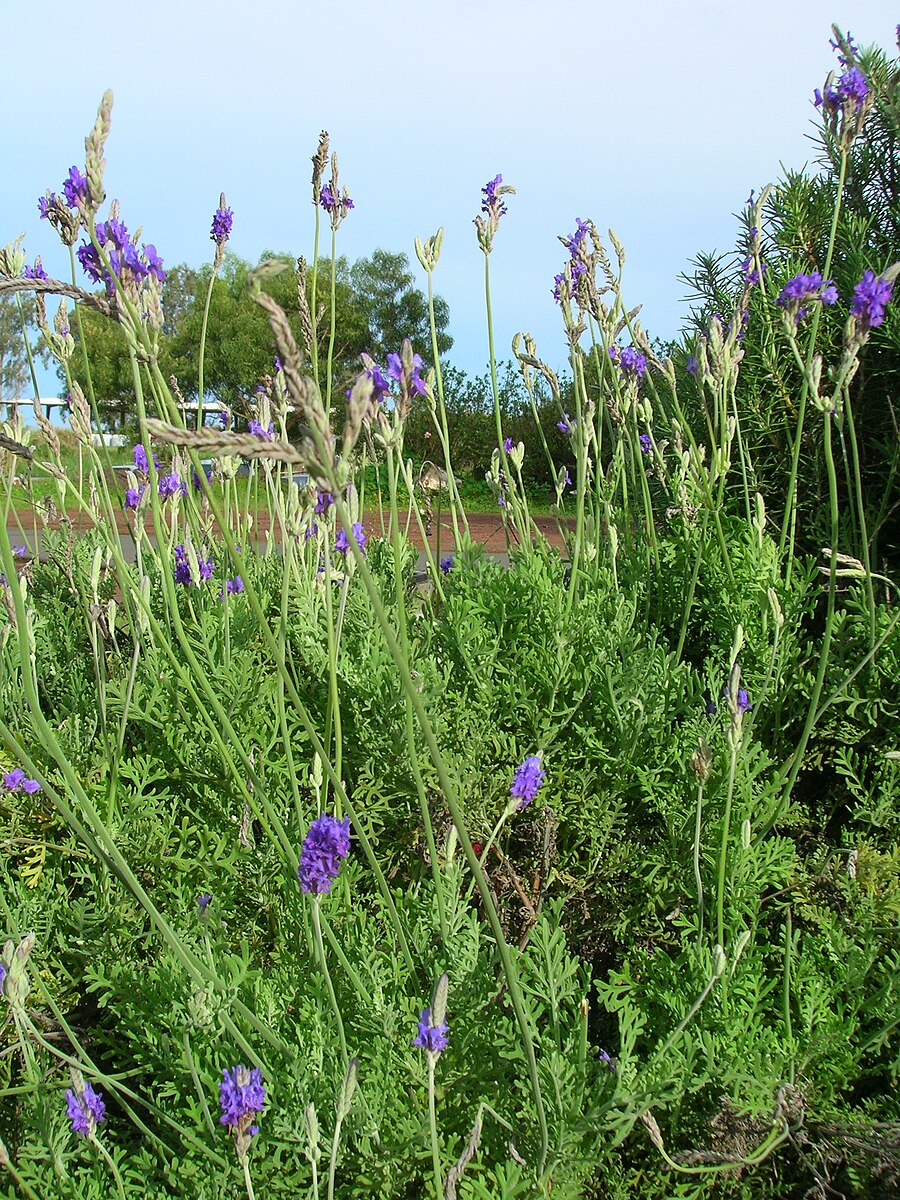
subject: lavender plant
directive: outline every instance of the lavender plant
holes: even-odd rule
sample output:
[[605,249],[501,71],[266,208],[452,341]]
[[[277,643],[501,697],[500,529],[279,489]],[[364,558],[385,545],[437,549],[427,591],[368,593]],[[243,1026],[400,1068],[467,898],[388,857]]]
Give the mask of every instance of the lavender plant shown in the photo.
[[[864,345],[891,313],[893,271],[873,262],[849,289],[831,281],[835,228],[822,262],[782,271],[763,241],[761,196],[734,310],[709,317],[688,383],[650,341],[624,297],[625,249],[579,217],[553,288],[568,337],[572,383],[566,391],[526,334],[513,347],[537,416],[539,384],[551,401],[564,458],[556,463],[547,433],[517,440],[503,428],[491,321],[489,263],[508,191],[499,176],[487,185],[476,227],[484,258],[496,448],[488,473],[514,549],[507,570],[471,544],[457,486],[432,303],[432,372],[407,340],[383,363],[364,357],[339,418],[335,383],[337,230],[352,207],[324,134],[314,160],[315,241],[301,342],[269,289],[277,263],[251,273],[248,287],[272,329],[274,372],[261,382],[246,433],[186,421],[177,387],[160,368],[161,260],[127,233],[114,202],[102,216],[107,95],[80,168],[42,202],[47,218],[103,293],[42,277],[14,244],[0,258],[0,292],[56,294],[117,324],[127,345],[139,438],[122,488],[92,438],[98,405],[68,373],[79,468],[73,480],[48,422],[31,444],[20,420],[0,430],[6,530],[17,472],[52,476],[60,519],[37,507],[41,554],[26,563],[0,536],[0,820],[5,846],[0,904],[8,934],[0,976],[7,1053],[0,1056],[0,1163],[22,1195],[47,1194],[56,1171],[74,1194],[101,1194],[111,1171],[120,1195],[203,1194],[240,1187],[272,1196],[318,1193],[327,1157],[327,1195],[670,1195],[673,1174],[690,1194],[785,1195],[819,1184],[874,1196],[895,1167],[897,896],[894,714],[897,646],[890,576],[843,547],[842,506],[853,496],[857,529],[869,529],[849,392]],[[759,441],[740,392],[746,340],[762,312],[800,386],[788,461],[800,464],[805,428],[819,420],[827,464],[829,545],[817,563],[804,560],[800,470],[790,470],[784,507],[759,485]],[[428,587],[416,587],[408,530],[426,526],[404,440],[415,409],[427,413],[448,475],[453,557],[426,552]],[[841,41],[845,72],[821,91],[820,109],[844,160],[863,136],[878,90]],[[817,737],[866,711],[880,768],[845,753],[838,786],[818,770]],[[539,451],[555,479],[565,554],[550,551],[531,520],[523,466]],[[323,211],[332,223],[328,357],[318,363],[318,222]],[[361,469],[375,459],[389,502],[381,530],[365,514]],[[210,233],[217,249],[205,314],[231,225],[223,196]],[[72,359],[65,314],[45,335],[65,374]],[[819,331],[840,308],[846,331],[829,365]],[[808,794],[819,787],[835,811],[813,829]],[[416,249],[429,281],[439,265],[440,235]],[[69,1116],[95,1158],[65,1144],[64,1079]],[[834,443],[844,430],[849,491],[840,489]],[[127,518],[136,561],[124,558],[117,517]],[[233,481],[243,458],[252,481],[239,504]],[[573,488],[574,524],[561,521]],[[75,512],[94,526],[79,537]]]

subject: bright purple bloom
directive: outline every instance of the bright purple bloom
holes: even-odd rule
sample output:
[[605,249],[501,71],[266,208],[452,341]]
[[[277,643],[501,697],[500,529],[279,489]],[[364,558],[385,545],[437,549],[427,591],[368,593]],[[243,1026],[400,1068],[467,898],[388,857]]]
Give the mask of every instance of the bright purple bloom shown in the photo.
[[249,1069],[240,1064],[229,1070],[223,1068],[223,1079],[219,1087],[221,1112],[220,1124],[228,1126],[238,1142],[243,1141],[245,1153],[248,1138],[256,1135],[258,1128],[253,1118],[262,1113],[265,1102],[265,1089],[262,1083],[261,1073],[258,1068]]
[[308,525],[304,532],[304,540],[307,541],[318,534],[319,531],[317,522],[313,521],[310,525]]
[[158,491],[160,498],[165,499],[175,496],[180,492],[186,492],[186,487],[183,485],[177,472],[173,471],[160,477],[158,483]]
[[503,443],[503,447],[506,454],[510,454],[512,450],[513,446],[513,441],[511,437],[506,437]]
[[263,428],[260,422],[252,419],[249,423],[249,432],[255,436],[267,440],[272,440],[274,433],[274,423],[270,422],[267,430]]
[[437,1025],[432,1025],[431,1008],[426,1008],[421,1011],[417,1034],[413,1041],[413,1045],[435,1055],[439,1054],[447,1049],[448,1043],[449,1027],[446,1020]]
[[502,175],[498,174],[495,178],[487,183],[481,190],[484,198],[481,205],[482,212],[489,216],[493,214],[498,219],[507,213],[506,205],[499,190],[502,180]]
[[15,768],[14,770],[2,776],[2,781],[5,788],[9,791],[22,791],[28,794],[33,794],[40,790],[40,785],[37,780],[28,779],[25,774],[23,768]]
[[215,241],[217,245],[224,245],[230,237],[233,221],[233,211],[229,208],[218,208],[213,216],[210,238]]
[[[737,697],[737,710],[743,714],[752,710],[752,705],[750,704],[747,690],[743,688],[738,688]],[[723,689],[723,695],[728,699],[729,691],[729,686],[726,682]],[[709,712],[709,706],[707,706],[707,712]],[[712,710],[715,711],[715,705]]]
[[339,859],[347,857],[350,847],[350,817],[341,820],[323,813],[311,825],[303,844],[297,872],[303,893],[328,893],[332,883],[339,873],[340,865]]
[[336,537],[335,550],[345,557],[349,551],[350,545],[346,531],[342,528],[338,532]]
[[833,281],[824,281],[820,272],[815,272],[808,274],[800,273],[785,284],[775,303],[787,309],[797,307],[793,323],[797,324],[806,317],[808,310],[803,306],[806,301],[817,299],[823,304],[832,305],[838,300],[838,293]]
[[222,430],[226,430],[228,425],[228,414],[226,410],[222,410],[217,415],[218,422]]
[[74,165],[69,171],[67,179],[63,182],[63,190],[67,205],[73,209],[77,208],[80,199],[87,203],[88,197],[88,185],[86,179]]
[[441,559],[439,564],[440,570],[444,575],[448,574],[452,571],[454,564],[454,555],[450,555]]
[[190,566],[183,544],[178,544],[175,548],[175,565],[173,574],[175,583],[180,585],[187,586],[192,583],[192,578]]
[[534,799],[543,783],[547,773],[542,769],[540,755],[533,755],[526,758],[515,771],[510,790],[510,795],[519,800],[519,809],[526,807]]
[[648,455],[652,453],[652,441],[651,437],[647,432],[639,436],[640,449],[642,454]]
[[854,297],[851,307],[851,313],[856,316],[858,325],[864,330],[881,325],[883,321],[885,305],[892,299],[893,282],[877,277],[872,271],[866,270],[862,279],[854,288]]
[[244,586],[241,575],[238,575],[233,578],[226,578],[226,588],[227,594],[232,595],[241,593],[244,589]]
[[26,265],[23,271],[23,278],[35,280],[47,280],[48,276],[41,263],[36,260],[34,266]]
[[576,422],[568,413],[565,413],[564,418],[558,422],[556,428],[563,433],[573,433]]
[[576,218],[576,232],[565,240],[565,244],[570,253],[573,258],[577,256],[578,250],[588,232],[589,228],[588,223],[584,222],[579,218]]
[[72,1131],[80,1136],[93,1136],[97,1126],[105,1120],[105,1104],[102,1098],[102,1093],[95,1091],[89,1082],[85,1082],[79,1094],[71,1088],[66,1090],[67,1108],[67,1115],[71,1123]]
[[11,551],[14,557],[19,558],[25,558],[28,553],[28,548],[26,544],[11,547]]
[[198,564],[200,579],[201,581],[205,581],[211,578],[214,572],[214,562],[211,557],[208,561],[198,560]]
[[157,282],[162,283],[165,277],[162,260],[153,244],[146,244],[142,247],[147,266],[147,273],[155,278]]
[[40,219],[48,219],[51,211],[56,203],[57,199],[56,193],[49,193],[51,194],[39,197],[38,203]]
[[208,893],[205,893],[198,896],[196,901],[199,914],[204,914],[212,900],[212,896]]
[[620,371],[625,376],[629,375],[638,380],[642,378],[646,370],[646,357],[633,347],[625,347],[620,352],[617,359]]
[[136,469],[143,474],[147,474],[149,465],[146,451],[142,444],[139,444],[134,446],[133,455],[133,459]]
[[326,512],[329,507],[334,504],[334,497],[330,492],[317,489],[317,500],[314,511],[317,515],[321,515]]
[[124,504],[125,508],[129,510],[134,510],[138,508],[143,495],[143,488],[134,489],[133,487],[126,489]]

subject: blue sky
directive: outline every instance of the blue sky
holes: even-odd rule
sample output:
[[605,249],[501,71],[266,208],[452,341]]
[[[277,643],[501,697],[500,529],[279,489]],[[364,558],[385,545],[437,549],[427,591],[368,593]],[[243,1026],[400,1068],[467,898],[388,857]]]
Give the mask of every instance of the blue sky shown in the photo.
[[484,183],[499,172],[515,189],[490,262],[497,354],[507,358],[513,333],[528,330],[551,365],[565,367],[565,345],[550,289],[566,255],[556,236],[572,232],[577,216],[614,230],[626,247],[625,301],[643,305],[642,320],[650,335],[675,336],[688,314],[678,277],[698,251],[727,251],[736,240],[737,214],[750,191],[814,159],[812,94],[836,63],[828,43],[833,20],[863,45],[875,42],[893,52],[897,9],[885,0],[865,0],[831,11],[819,0],[761,0],[751,7],[715,0],[647,0],[573,8],[528,0],[474,0],[307,3],[159,0],[150,5],[125,0],[107,13],[48,0],[40,5],[15,5],[5,18],[6,107],[0,137],[6,171],[0,202],[0,243],[25,231],[28,254],[40,253],[49,272],[66,275],[67,257],[35,206],[45,188],[59,189],[70,165],[83,166],[83,143],[105,88],[115,92],[112,132],[107,145],[107,195],[120,199],[124,221],[156,246],[167,265],[211,258],[210,221],[222,190],[235,213],[231,249],[254,262],[265,249],[311,254],[310,160],[321,128],[328,130],[355,207],[339,232],[339,251],[353,260],[379,247],[408,254],[418,273],[412,241],[446,229],[436,288],[450,303],[454,363],[479,373],[487,362],[482,257],[472,222]]

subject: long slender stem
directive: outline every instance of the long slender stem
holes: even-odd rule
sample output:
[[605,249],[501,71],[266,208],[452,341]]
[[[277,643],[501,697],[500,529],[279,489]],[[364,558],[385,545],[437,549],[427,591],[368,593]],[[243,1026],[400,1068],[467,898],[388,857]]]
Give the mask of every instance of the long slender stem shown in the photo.
[[444,1200],[443,1177],[440,1158],[440,1152],[437,1129],[435,1097],[435,1076],[436,1054],[428,1051],[428,1083],[429,1121],[435,1193],[435,1200]]

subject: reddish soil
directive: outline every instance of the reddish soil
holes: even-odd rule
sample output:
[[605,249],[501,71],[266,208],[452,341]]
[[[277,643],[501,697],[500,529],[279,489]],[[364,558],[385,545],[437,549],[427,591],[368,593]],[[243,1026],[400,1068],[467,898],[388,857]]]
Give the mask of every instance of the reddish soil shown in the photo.
[[[471,539],[493,553],[503,553],[508,549],[503,521],[499,514],[487,513],[469,513],[467,517]],[[552,548],[562,549],[562,541],[555,517],[538,516],[533,518],[534,524]],[[453,551],[453,530],[451,518],[442,512],[440,524],[440,549],[442,553]],[[365,528],[370,535],[377,536],[381,529],[381,520],[377,510],[366,512],[364,519]],[[76,510],[69,510],[68,516],[76,529],[87,528],[90,522]],[[413,518],[409,527],[409,536],[412,543],[421,548],[423,539]],[[256,528],[258,536],[263,536],[268,528],[268,513],[263,513],[258,518]],[[33,526],[33,517],[31,511],[18,514],[24,530],[30,530]],[[116,514],[119,533],[128,533],[129,527],[122,512]],[[429,539],[429,545],[434,552],[437,548],[437,521]],[[510,536],[513,546],[516,541],[515,533],[510,528]],[[573,528],[574,522],[570,517],[568,526]],[[401,527],[405,529],[405,516]],[[148,520],[147,529],[152,528]]]

